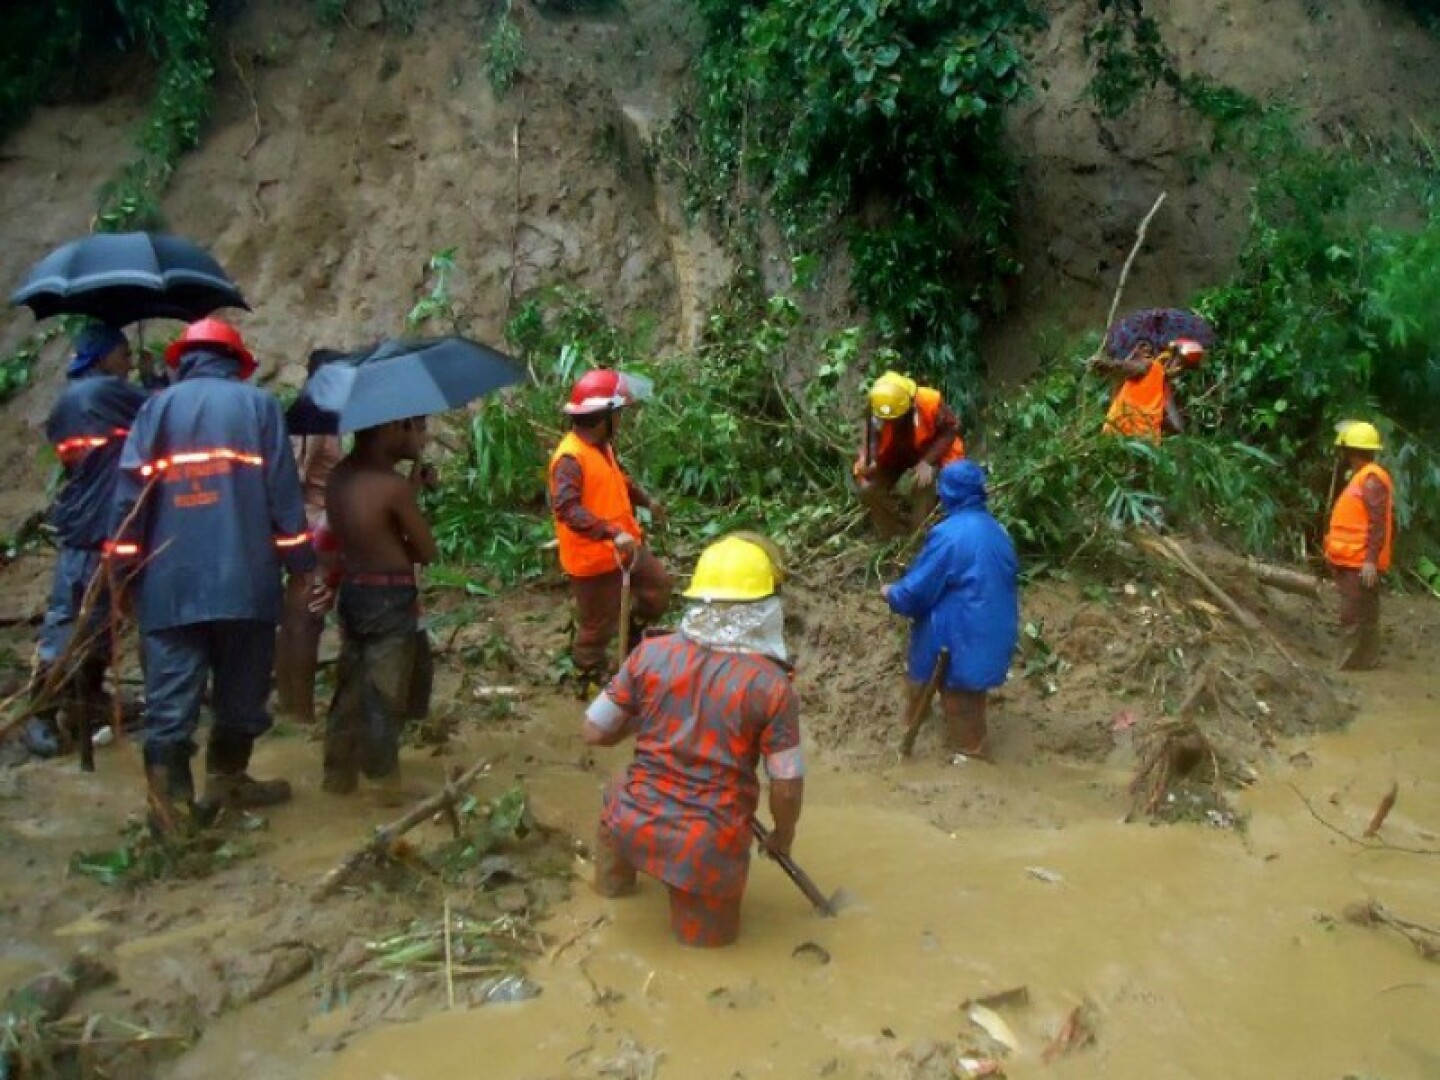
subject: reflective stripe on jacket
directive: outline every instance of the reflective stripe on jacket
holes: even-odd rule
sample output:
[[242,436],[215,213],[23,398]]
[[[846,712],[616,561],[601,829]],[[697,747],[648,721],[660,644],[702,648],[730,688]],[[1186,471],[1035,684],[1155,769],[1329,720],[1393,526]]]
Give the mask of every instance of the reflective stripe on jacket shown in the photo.
[[51,510],[50,521],[61,543],[68,548],[100,551],[109,534],[110,516],[118,474],[118,465],[123,444],[136,415],[148,397],[146,391],[118,376],[92,371],[71,379],[50,411],[45,431],[64,469],[65,485]]
[[1384,486],[1388,497],[1384,525],[1384,537],[1377,562],[1377,570],[1384,571],[1390,567],[1393,535],[1393,482],[1388,472],[1372,461],[1356,471],[1335,503],[1324,543],[1325,555],[1331,564],[1340,567],[1358,569],[1364,565],[1370,521],[1363,490],[1367,478],[1372,476]]
[[[552,495],[556,463],[563,457],[572,457],[580,464],[583,477],[581,505],[601,520],[641,540],[643,536],[635,516],[626,478],[608,443],[603,450],[589,444],[572,431],[560,443],[550,459],[549,467]],[[617,570],[614,544],[607,540],[594,540],[581,536],[557,517],[555,522],[561,565],[567,575],[574,577],[589,577]]]
[[[913,409],[914,416],[913,435],[914,453],[917,459],[922,455],[936,434],[943,399],[939,391],[931,388],[922,387],[916,390]],[[896,421],[890,421],[881,425],[876,452],[877,459],[883,461],[893,455],[892,444],[896,437]],[[963,440],[957,432],[953,440],[933,465],[938,469],[965,456]]]
[[1117,391],[1108,412],[1103,429],[1105,434],[1148,438],[1156,442],[1160,441],[1165,409],[1166,377],[1164,366],[1159,360],[1154,360],[1146,373],[1138,378],[1126,379]]
[[141,572],[136,613],[144,632],[219,620],[278,621],[281,610],[281,568],[307,573],[316,567],[297,472],[280,405],[271,394],[238,380],[238,362],[224,355],[196,349],[183,358],[175,384],[150,398],[139,412],[123,449],[112,526],[115,556],[138,556]]

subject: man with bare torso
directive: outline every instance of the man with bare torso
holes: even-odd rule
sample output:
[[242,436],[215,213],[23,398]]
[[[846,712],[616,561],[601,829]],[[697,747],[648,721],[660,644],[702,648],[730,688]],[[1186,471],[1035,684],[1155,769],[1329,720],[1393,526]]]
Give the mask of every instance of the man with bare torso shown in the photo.
[[[419,598],[414,566],[434,562],[438,550],[416,498],[428,475],[418,463],[427,437],[424,417],[395,421],[357,432],[353,450],[334,468],[326,488],[327,523],[340,550],[337,609],[343,637],[336,691],[326,724],[323,789],[336,795],[354,792],[361,772],[393,794],[399,787],[399,738],[405,722],[428,709],[431,668],[428,640],[419,623]],[[407,459],[416,463],[408,478],[397,471],[395,465]]]

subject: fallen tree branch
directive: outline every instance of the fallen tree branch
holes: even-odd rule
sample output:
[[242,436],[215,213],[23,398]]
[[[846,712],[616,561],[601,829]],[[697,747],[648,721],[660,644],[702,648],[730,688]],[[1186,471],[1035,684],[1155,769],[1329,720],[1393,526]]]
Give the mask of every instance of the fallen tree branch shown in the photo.
[[1149,533],[1141,533],[1138,538],[1140,544],[1149,550],[1169,560],[1198,583],[1247,631],[1264,636],[1278,653],[1293,667],[1297,668],[1301,666],[1280,640],[1267,628],[1259,618],[1242,606],[1198,567],[1185,551],[1170,538]]
[[1320,598],[1321,581],[1313,575],[1267,563],[1250,556],[1241,556],[1207,546],[1177,545],[1182,547],[1196,562],[1207,564],[1222,572],[1248,575],[1261,584],[1286,592],[1314,599]]
[[1350,924],[1372,928],[1387,928],[1403,936],[1425,960],[1440,961],[1440,930],[1396,915],[1376,900],[1348,905],[1341,915]]
[[249,144],[240,156],[240,160],[246,162],[263,137],[263,131],[259,106],[254,89],[241,64],[232,45],[229,51],[230,59],[242,86],[248,95],[252,111],[252,116],[254,128],[254,135]]
[[398,838],[422,822],[452,806],[491,767],[489,761],[480,761],[460,776],[446,783],[440,791],[417,803],[400,818],[376,830],[375,834],[360,847],[327,873],[317,885],[311,896],[312,903],[324,900],[344,885],[357,870],[367,862],[388,858],[392,846]]
[[1392,844],[1386,841],[1370,842],[1345,831],[1326,819],[1317,812],[1310,800],[1294,783],[1286,783],[1302,802],[1312,817],[1324,827],[1352,844],[1371,851],[1385,850],[1420,855],[1440,855],[1440,849],[1418,848]]

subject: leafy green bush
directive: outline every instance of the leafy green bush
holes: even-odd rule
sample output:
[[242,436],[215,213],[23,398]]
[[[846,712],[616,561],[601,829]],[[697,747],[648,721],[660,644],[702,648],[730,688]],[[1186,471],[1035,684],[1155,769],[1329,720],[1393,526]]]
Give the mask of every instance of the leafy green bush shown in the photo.
[[707,33],[698,69],[699,84],[691,122],[699,160],[689,171],[696,205],[733,225],[753,212],[752,190],[770,205],[797,251],[831,247],[834,228],[844,220],[853,259],[852,281],[856,297],[871,310],[877,332],[906,352],[912,367],[934,379],[948,377],[957,402],[967,399],[980,371],[974,341],[977,312],[998,295],[998,282],[1015,267],[1004,246],[1015,177],[1003,143],[1003,111],[1027,92],[1020,37],[1042,24],[1039,5],[1029,0],[773,0],[697,0]]
[[511,14],[511,3],[505,0],[495,19],[488,38],[485,43],[485,59],[489,82],[497,98],[505,95],[517,79],[525,58],[524,40],[520,30]]
[[623,414],[618,448],[626,468],[668,505],[675,535],[702,539],[741,525],[768,529],[783,544],[805,543],[817,550],[840,543],[840,530],[856,518],[844,485],[851,433],[840,405],[840,381],[857,354],[858,331],[837,334],[822,344],[821,371],[801,388],[788,388],[779,377],[799,317],[796,307],[783,297],[762,301],[738,296],[712,317],[705,340],[693,353],[658,364],[651,360],[647,331],[615,327],[590,296],[567,289],[546,289],[526,300],[508,326],[507,337],[531,370],[532,382],[483,401],[471,416],[463,451],[446,464],[430,510],[445,559],[479,565],[501,582],[535,575],[554,563],[545,545],[554,535],[546,503],[548,458],[567,427],[560,409],[575,378],[594,367],[614,367],[655,379],[654,399]]

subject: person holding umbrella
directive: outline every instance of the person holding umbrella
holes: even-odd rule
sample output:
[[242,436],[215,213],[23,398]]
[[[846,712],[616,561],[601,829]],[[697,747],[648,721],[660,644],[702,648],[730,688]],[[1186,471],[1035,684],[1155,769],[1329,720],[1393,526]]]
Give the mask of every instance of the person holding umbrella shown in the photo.
[[563,410],[570,419],[571,429],[553,452],[549,466],[550,492],[562,568],[569,578],[577,612],[577,626],[571,653],[584,697],[605,681],[609,644],[620,628],[623,595],[627,579],[633,600],[632,626],[623,629],[633,645],[645,625],[662,616],[669,604],[673,584],[664,564],[648,550],[634,508],[647,507],[656,521],[663,521],[663,509],[620,466],[613,446],[622,409],[636,398],[628,377],[614,370],[596,369],[578,379]]
[[1183,434],[1185,424],[1174,394],[1173,380],[1183,370],[1199,366],[1214,339],[1213,332],[1202,317],[1180,309],[1144,309],[1119,320],[1107,335],[1104,350],[1091,362],[1092,370],[1115,378],[1118,384],[1102,429],[1105,434],[1140,438],[1159,443],[1163,433]]
[[[164,837],[210,821],[220,809],[272,805],[290,799],[287,781],[256,781],[248,772],[255,740],[272,725],[266,708],[282,604],[282,573],[288,573],[291,590],[308,593],[315,564],[295,462],[289,448],[282,409],[274,396],[247,383],[258,365],[237,330],[219,319],[206,318],[190,324],[164,355],[175,382],[142,405],[123,448],[111,530],[111,555],[131,580],[142,645],[149,721],[144,746],[152,830]],[[196,803],[190,763],[207,674],[213,679],[214,721],[206,748],[204,797]]]
[[[337,688],[326,723],[323,789],[339,795],[355,791],[360,773],[382,784],[383,798],[399,794],[398,738],[405,722],[427,712],[431,674],[428,634],[419,623],[419,596],[414,567],[435,561],[438,549],[418,504],[418,490],[430,483],[430,471],[419,464],[427,436],[426,416],[461,406],[524,378],[524,369],[512,359],[487,346],[461,337],[391,341],[317,365],[286,417],[292,435],[321,436],[355,433],[354,447],[328,477],[325,504],[326,525],[321,546],[338,550],[338,608],[343,638]],[[407,478],[395,468],[406,459],[415,462]],[[328,604],[330,596],[322,594],[311,610]]]
[[899,581],[883,587],[882,596],[894,612],[912,620],[908,660],[908,713],[918,716],[930,703],[923,700],[939,685],[950,750],[967,757],[987,758],[987,691],[1003,684],[1018,640],[1018,559],[1009,536],[987,509],[986,477],[981,466],[964,460],[943,468],[937,485],[946,517],[931,529],[916,560]]
[[581,737],[590,746],[615,746],[633,735],[636,752],[624,775],[607,789],[596,833],[595,888],[602,896],[621,897],[634,891],[639,871],[664,882],[669,894],[671,929],[682,945],[720,947],[736,940],[748,874],[752,819],[761,797],[757,768],[763,762],[769,781],[769,808],[774,824],[766,842],[772,855],[789,856],[803,804],[805,768],[799,723],[799,699],[790,681],[780,589],[784,577],[777,550],[765,536],[742,533],[721,538],[702,551],[685,597],[690,601],[677,633],[650,637],[631,652],[612,681],[586,710]]
[[[858,487],[860,501],[865,505],[873,525],[883,538],[894,538],[922,528],[936,504],[934,481],[938,470],[966,455],[957,418],[938,390],[921,386],[914,380],[889,370],[872,383],[868,395],[871,414],[867,421],[864,444],[852,470]],[[895,506],[893,494],[900,479],[910,472],[914,486],[908,523]]]
[[[104,676],[110,660],[109,589],[102,581],[91,596],[83,625],[77,624],[102,558],[123,444],[148,392],[128,379],[133,365],[130,345],[121,331],[101,323],[92,323],[76,336],[65,387],[50,412],[44,429],[63,470],[64,486],[49,515],[60,547],[38,645],[39,668],[32,689],[32,714],[23,731],[24,745],[36,757],[53,757],[62,750],[56,719],[62,702],[77,740],[87,740],[104,717]],[[148,384],[153,373],[146,371],[141,376]]]
[[1378,666],[1380,639],[1380,576],[1390,568],[1394,533],[1393,510],[1393,481],[1388,472],[1374,460],[1383,446],[1379,430],[1369,422],[1348,420],[1340,423],[1335,444],[1351,477],[1335,503],[1324,542],[1324,552],[1335,579],[1340,598],[1339,622],[1344,638],[1340,660],[1341,670],[1371,670]]

